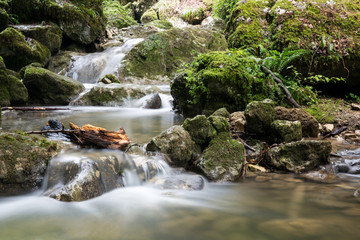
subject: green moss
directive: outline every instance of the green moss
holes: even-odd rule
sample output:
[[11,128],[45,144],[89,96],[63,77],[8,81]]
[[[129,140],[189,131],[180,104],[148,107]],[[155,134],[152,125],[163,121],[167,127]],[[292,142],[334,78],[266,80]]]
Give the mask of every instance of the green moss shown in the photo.
[[2,47],[0,50],[0,54],[3,58],[5,62],[7,67],[11,69],[18,70],[23,67],[33,62],[38,62],[44,65],[49,61],[50,56],[50,52],[48,48],[33,39],[26,39],[25,36],[13,28],[8,28],[0,33],[0,44]]
[[206,17],[206,9],[201,6],[194,9],[195,8],[192,8],[184,9],[181,14],[181,18],[186,22],[190,24],[195,25],[200,24]]
[[145,25],[148,26],[154,26],[158,28],[167,30],[173,28],[173,27],[172,23],[166,20],[156,20],[151,22],[150,22]]
[[141,17],[140,21],[145,24],[156,20],[160,20],[158,18],[158,16],[156,12],[153,8],[151,8],[145,12]]
[[122,28],[133,25],[138,23],[131,17],[130,11],[122,6],[119,2],[120,1],[108,0],[104,0],[103,2],[104,14],[107,19],[107,21],[108,25],[113,27]]
[[208,119],[203,115],[199,115],[194,118],[190,119],[188,118],[185,120],[183,125],[184,129],[188,131],[192,139],[195,143],[199,145],[203,148],[207,146],[211,139],[215,137],[217,133],[215,128],[212,125]]

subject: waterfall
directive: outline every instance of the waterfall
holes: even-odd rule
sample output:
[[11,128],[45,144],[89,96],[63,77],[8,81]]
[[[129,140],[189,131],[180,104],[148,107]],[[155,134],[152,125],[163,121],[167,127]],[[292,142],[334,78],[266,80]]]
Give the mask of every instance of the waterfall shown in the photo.
[[121,61],[132,48],[143,40],[142,38],[127,39],[123,45],[109,48],[102,52],[97,52],[81,56],[74,57],[69,70],[65,75],[79,81],[83,83],[95,83],[102,77],[107,74],[113,74],[119,78],[118,70],[121,65]]

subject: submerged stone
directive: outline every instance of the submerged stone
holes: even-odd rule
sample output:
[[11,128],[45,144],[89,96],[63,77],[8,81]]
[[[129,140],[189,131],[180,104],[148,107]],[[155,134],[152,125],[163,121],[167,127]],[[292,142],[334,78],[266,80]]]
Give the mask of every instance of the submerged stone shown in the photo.
[[158,179],[154,182],[155,186],[156,186],[162,189],[168,189],[189,190],[201,190],[204,188],[205,182],[204,178],[199,175],[195,175],[183,174],[181,175],[176,175],[168,177],[165,177]]

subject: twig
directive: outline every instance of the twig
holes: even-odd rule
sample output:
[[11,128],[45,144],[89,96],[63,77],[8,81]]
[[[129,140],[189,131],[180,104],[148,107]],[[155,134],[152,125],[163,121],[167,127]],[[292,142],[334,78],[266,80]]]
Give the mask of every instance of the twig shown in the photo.
[[70,110],[70,108],[66,108],[52,107],[2,107],[1,109],[2,111],[9,110],[27,111],[46,111],[63,110]]
[[301,108],[301,106],[295,101],[290,93],[283,83],[272,71],[268,69],[264,66],[262,64],[261,68],[263,71],[271,75],[274,80],[278,83],[279,83],[281,87],[285,93],[285,94],[287,98],[290,102],[292,104],[297,108]]
[[70,134],[79,132],[83,132],[83,130],[45,130],[43,131],[35,131],[25,132],[25,134],[38,134],[53,133],[61,133]]

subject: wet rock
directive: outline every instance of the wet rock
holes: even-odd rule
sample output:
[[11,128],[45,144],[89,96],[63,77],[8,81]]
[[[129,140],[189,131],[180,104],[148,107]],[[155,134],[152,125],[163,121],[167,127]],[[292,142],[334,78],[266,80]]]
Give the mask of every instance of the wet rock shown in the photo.
[[105,154],[97,156],[89,156],[85,153],[80,156],[75,154],[67,157],[59,156],[52,160],[48,170],[48,177],[46,189],[43,195],[48,196],[57,200],[69,202],[70,201],[84,201],[101,195],[116,188],[123,187],[124,185],[122,174],[126,166],[131,160],[123,153],[118,152],[115,154]]
[[73,58],[79,55],[79,53],[67,51],[62,51],[57,54],[51,57],[49,62],[48,69],[52,71],[61,75],[65,75],[68,70],[69,67],[72,59]]
[[317,120],[307,112],[305,110],[298,108],[285,108],[279,106],[275,108],[276,112],[276,119],[281,120],[295,121],[299,121],[301,122],[302,130],[302,136],[305,137],[317,137],[319,133],[319,124]]
[[54,157],[60,150],[57,143],[41,138],[33,137],[22,134],[0,132],[0,195],[4,194],[9,195],[22,193],[31,191],[39,188],[43,180],[48,163],[52,157]]
[[144,108],[149,109],[157,109],[161,108],[162,104],[161,98],[160,97],[158,93],[157,93],[153,95],[152,95],[150,99],[147,100],[144,106]]
[[269,137],[269,141],[272,143],[277,143],[297,141],[301,140],[302,136],[302,132],[301,123],[298,121],[277,120],[276,120],[275,121],[271,123],[270,127],[271,129],[271,133]]
[[270,124],[275,120],[276,115],[275,108],[275,103],[268,99],[263,101],[255,101],[248,104],[244,112],[246,120],[246,124],[245,128],[246,132],[254,134],[260,138],[264,138],[269,132],[270,128]]
[[190,135],[192,140],[197,144],[204,148],[208,145],[212,138],[216,136],[217,132],[216,130],[211,123],[206,117],[205,115],[199,115],[191,119],[189,118],[188,118],[184,121],[183,125],[184,129],[188,131]]
[[14,74],[6,68],[6,67],[1,56],[0,57],[0,106],[7,106],[12,105],[23,104],[27,103],[28,99],[28,92],[25,86],[19,78]]
[[185,28],[181,29],[177,28],[171,28],[171,29],[153,34],[148,37],[142,42],[135,46],[124,59],[121,71],[122,75],[125,80],[140,79],[147,79],[153,81],[169,81],[174,77],[176,72],[181,64],[192,61],[194,56],[198,53],[202,53],[210,51],[224,50],[226,47],[225,39],[222,35],[207,29],[195,28]]
[[120,83],[120,80],[116,78],[117,77],[113,74],[106,74],[105,76],[101,78],[98,82],[100,82],[106,84],[116,83]]
[[197,154],[199,154],[200,150],[199,148],[192,139],[189,133],[181,126],[176,125],[164,131],[159,135],[154,138],[147,144],[146,149],[147,151],[156,152],[160,152],[167,155],[171,164],[175,166],[187,168],[191,165],[191,161],[197,158]]
[[28,90],[29,94],[30,102],[34,104],[64,105],[68,105],[72,99],[77,95],[84,90],[84,86],[79,82],[73,79],[63,76],[57,74],[42,68],[38,68],[32,67],[25,70],[24,79],[23,81]]
[[205,182],[204,178],[202,176],[198,175],[193,175],[183,174],[181,175],[175,175],[158,179],[154,182],[154,184],[162,189],[170,189],[189,190],[201,190],[204,188]]
[[48,48],[51,52],[51,53],[55,53],[59,51],[62,43],[62,30],[56,24],[42,23],[43,24],[33,25],[15,25],[14,28],[15,28],[20,32],[26,36],[26,37],[31,38],[36,40]]
[[213,139],[212,139],[209,145],[203,152],[203,154],[197,166],[204,172],[205,176],[211,180],[216,181],[237,181],[241,176],[241,171],[243,166],[244,160],[244,145],[231,138],[229,133],[221,133]]
[[276,168],[276,169],[286,171],[298,173],[312,170],[318,167],[329,163],[329,158],[331,150],[331,143],[324,141],[308,140],[300,141],[288,143],[277,147],[275,147],[269,150],[267,159],[266,163]]
[[26,38],[22,33],[13,28],[9,27],[0,33],[0,43],[1,47],[0,50],[0,54],[3,58],[7,68],[12,69],[18,71],[23,67],[31,63],[36,62],[41,63],[43,66],[48,63],[51,54],[48,48],[39,42],[34,39],[30,38]]
[[245,130],[246,120],[245,115],[243,111],[239,111],[241,112],[235,112],[230,115],[230,123],[233,127],[234,125],[234,130],[237,132],[244,132]]
[[73,103],[75,105],[84,105],[89,106],[87,105],[104,106],[119,106],[123,105],[125,100],[139,99],[145,96],[145,95],[160,91],[160,89],[156,87],[147,88],[141,85],[123,84],[114,83],[108,84],[103,84],[101,83],[94,87],[87,93],[82,96]]

